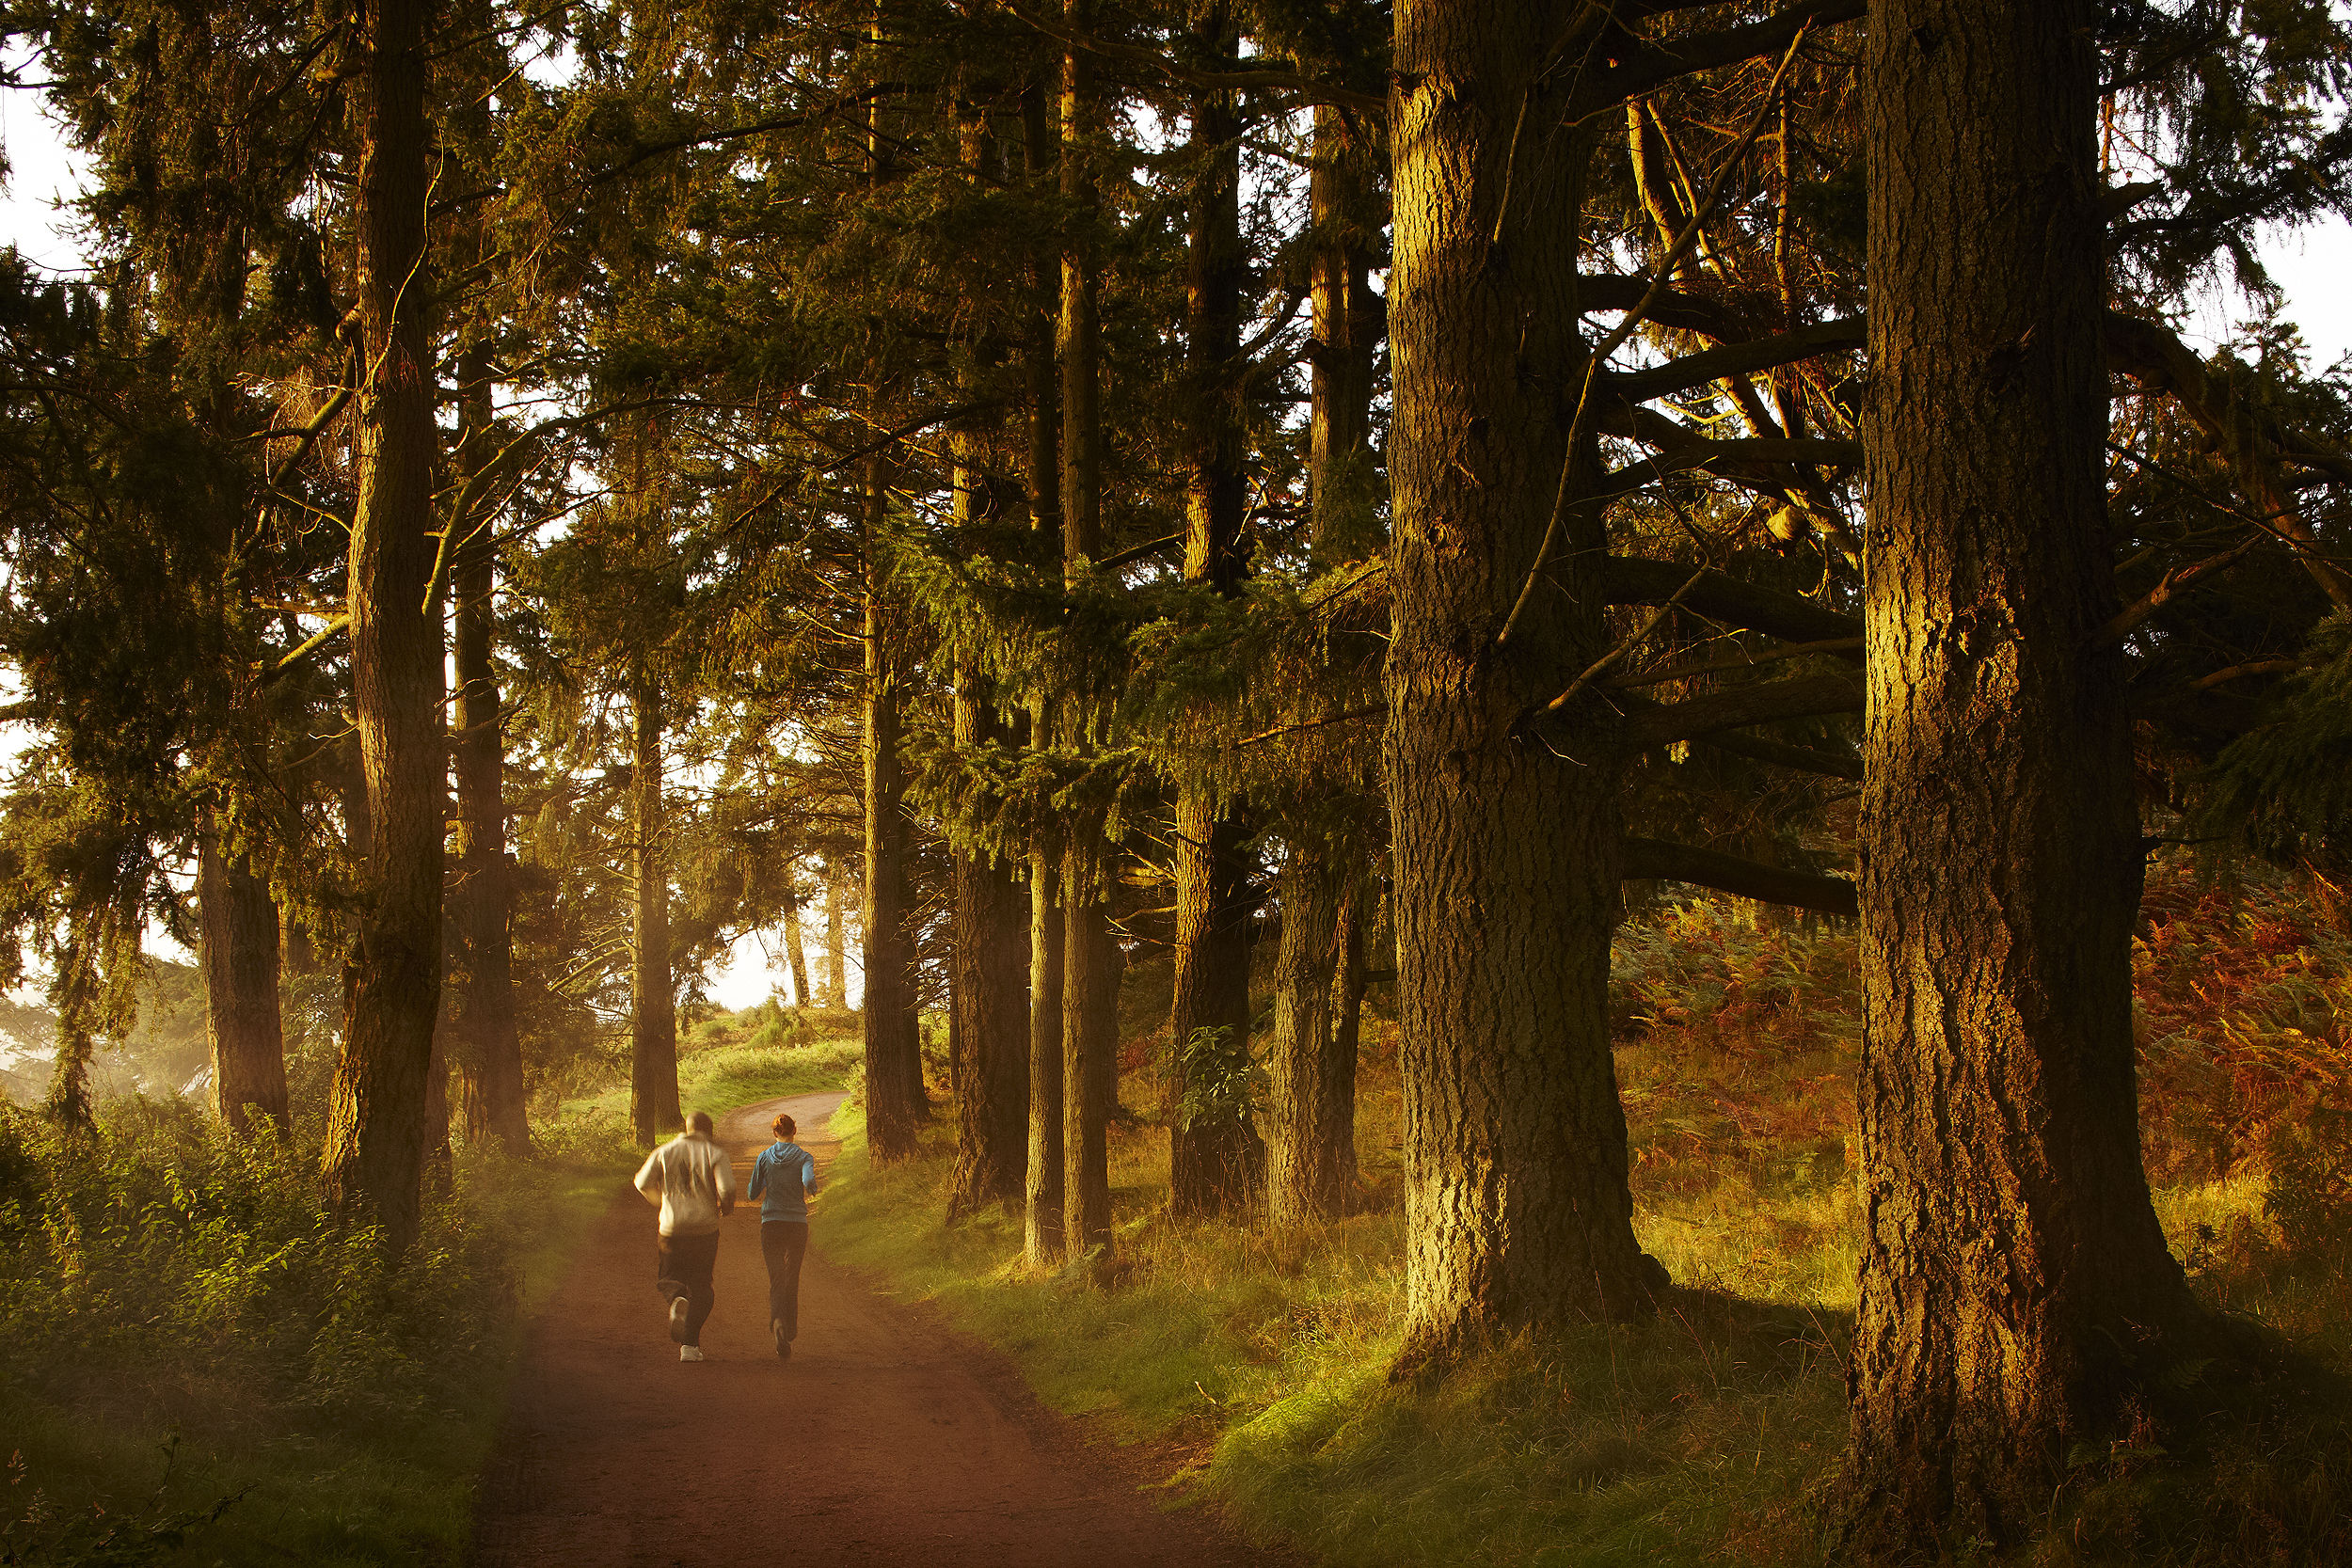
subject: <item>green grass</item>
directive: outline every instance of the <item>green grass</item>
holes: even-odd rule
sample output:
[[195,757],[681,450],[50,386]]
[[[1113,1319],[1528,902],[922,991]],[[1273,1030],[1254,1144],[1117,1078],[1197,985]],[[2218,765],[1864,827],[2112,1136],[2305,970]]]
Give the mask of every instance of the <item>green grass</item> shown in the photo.
[[[1022,1267],[1019,1223],[999,1214],[946,1226],[953,1117],[936,1115],[915,1161],[874,1169],[853,1135],[825,1202],[823,1245],[1011,1354],[1044,1400],[1114,1437],[1159,1444],[1179,1496],[1212,1499],[1253,1537],[1292,1542],[1336,1564],[1799,1564],[1823,1560],[1821,1501],[1837,1478],[1847,1440],[1843,1366],[1851,1339],[1860,1219],[1852,1184],[1855,934],[1722,900],[1666,911],[1622,933],[1613,986],[1639,1234],[1679,1287],[1654,1323],[1573,1327],[1489,1346],[1431,1386],[1390,1382],[1404,1311],[1401,1141],[1392,1021],[1367,1018],[1357,1139],[1370,1212],[1304,1232],[1168,1217],[1164,1126],[1114,1127],[1110,1144],[1119,1265],[1108,1289]],[[2206,1389],[2149,1425],[2083,1456],[2053,1502],[2050,1532],[2020,1560],[2058,1566],[2352,1561],[2352,1477],[2341,1370],[2352,1363],[2352,1122],[2331,1108],[2352,1010],[2352,943],[2312,922],[2291,887],[2266,883],[2222,896],[2167,869],[2140,952],[2147,1134],[2160,1219],[2204,1296],[2296,1347],[2258,1395]],[[1152,1115],[1162,1100],[1150,1035],[1165,982],[1129,988],[1121,1103]]]
[[[233,1330],[215,1332],[206,1355],[174,1351],[165,1332],[150,1346],[135,1326],[141,1314],[185,1314],[151,1284],[151,1306],[138,1304],[138,1278],[96,1281],[72,1302],[11,1266],[1,1301],[15,1343],[0,1352],[0,1460],[8,1463],[0,1506],[0,1562],[228,1564],[295,1561],[324,1564],[460,1563],[472,1537],[474,1483],[495,1440],[504,1403],[504,1376],[529,1315],[561,1285],[580,1239],[640,1156],[628,1138],[626,1087],[571,1103],[534,1129],[542,1151],[528,1162],[461,1153],[455,1199],[477,1287],[507,1304],[491,1311],[487,1340],[452,1365],[427,1368],[416,1378],[421,1405],[389,1415],[320,1395],[321,1329],[301,1309],[252,1296]],[[770,1020],[719,1037],[680,1062],[685,1102],[718,1113],[753,1101],[841,1085],[858,1051],[838,1038],[793,1049],[754,1043]],[[428,1292],[425,1300],[342,1330],[358,1359],[347,1383],[414,1354],[401,1336],[447,1309]],[[26,1355],[23,1330],[45,1310],[65,1316],[41,1354]],[[164,1219],[152,1207],[122,1215],[126,1239]],[[129,1138],[159,1114],[131,1105],[117,1113]],[[73,1325],[103,1307],[113,1314],[78,1343]],[[231,1261],[245,1256],[232,1233],[223,1242]]]
[[[1492,1346],[1434,1389],[1389,1383],[1402,1294],[1402,1217],[1391,1209],[1298,1232],[1170,1220],[1165,1210],[1165,1132],[1146,1127],[1112,1136],[1120,1277],[1109,1291],[1021,1266],[1019,1223],[995,1212],[951,1228],[943,1224],[953,1133],[935,1117],[918,1161],[874,1169],[855,1123],[824,1204],[828,1255],[882,1273],[900,1295],[937,1302],[961,1327],[1009,1353],[1045,1402],[1121,1440],[1152,1440],[1173,1449],[1183,1494],[1214,1497],[1250,1535],[1303,1544],[1336,1564],[1686,1562],[1724,1548],[1764,1561],[1803,1554],[1804,1490],[1843,1445],[1842,1362],[1850,1314],[1820,1302],[1756,1302],[1690,1290],[1653,1325],[1589,1328]],[[1682,1250],[1686,1267],[1728,1269],[1742,1235],[1710,1252],[1695,1235]]]
[[[715,1114],[765,1100],[843,1087],[863,1062],[861,1040],[836,1035],[786,1047],[760,1043],[768,1026],[732,1036],[716,1032],[707,1022],[694,1033],[705,1043],[681,1054],[678,1068],[682,1111],[701,1109]],[[573,1160],[597,1160],[632,1166],[639,1157],[629,1131],[629,1087],[621,1082],[593,1095],[568,1100],[533,1129],[542,1145]]]

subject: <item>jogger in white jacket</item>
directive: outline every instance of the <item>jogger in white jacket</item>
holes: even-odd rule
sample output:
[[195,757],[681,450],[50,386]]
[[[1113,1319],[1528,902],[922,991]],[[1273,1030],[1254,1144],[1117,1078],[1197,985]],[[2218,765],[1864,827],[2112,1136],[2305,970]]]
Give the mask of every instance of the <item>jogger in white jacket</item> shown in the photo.
[[669,1303],[670,1337],[680,1344],[680,1361],[703,1361],[698,1337],[716,1302],[712,1282],[722,1218],[733,1211],[735,1192],[731,1157],[712,1140],[712,1120],[705,1111],[691,1114],[687,1130],[652,1152],[633,1179],[637,1190],[660,1208],[657,1264],[657,1288]]

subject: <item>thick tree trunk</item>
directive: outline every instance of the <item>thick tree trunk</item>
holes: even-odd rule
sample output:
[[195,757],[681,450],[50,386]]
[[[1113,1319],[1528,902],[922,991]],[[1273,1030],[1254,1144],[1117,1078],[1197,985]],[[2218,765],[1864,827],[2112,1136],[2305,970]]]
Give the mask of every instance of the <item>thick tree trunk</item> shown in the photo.
[[364,765],[373,842],[346,992],[345,1034],[332,1089],[323,1165],[329,1197],[345,1215],[379,1222],[392,1249],[404,1249],[417,1233],[425,1137],[425,1083],[439,1005],[445,736],[441,711],[443,654],[433,524],[435,387],[427,319],[435,291],[424,275],[431,148],[423,103],[429,71],[421,0],[383,0],[370,14],[352,89],[362,146],[358,189],[358,284],[363,377],[358,397],[358,487],[350,533],[348,580],[353,711]]
[[638,1144],[648,1147],[683,1124],[677,1077],[675,983],[671,968],[666,810],[663,790],[663,700],[658,684],[650,674],[640,672],[632,682],[633,738],[631,792],[636,890],[633,934],[631,1123]]
[[834,1011],[846,1011],[849,1006],[846,964],[847,944],[843,920],[845,903],[843,882],[838,869],[829,856],[825,869],[825,935],[827,968],[827,1006]]
[[1349,1004],[1349,953],[1352,941],[1360,971],[1360,945],[1348,886],[1355,874],[1325,858],[1295,849],[1279,879],[1281,922],[1276,966],[1276,1008],[1265,1061],[1269,1081],[1268,1105],[1263,1120],[1267,1147],[1266,1209],[1269,1221],[1280,1226],[1330,1218],[1344,1212],[1359,1179],[1353,1133],[1357,1043],[1351,1019],[1343,1018]]
[[210,829],[199,836],[198,897],[215,1110],[221,1120],[239,1134],[252,1134],[267,1122],[282,1132],[288,1127],[288,1095],[279,1006],[279,931],[278,911],[265,885],[251,873],[246,856],[229,859]]
[[1531,720],[1607,646],[1599,568],[1606,552],[1593,443],[1565,449],[1587,347],[1577,333],[1576,270],[1589,130],[1514,137],[1521,109],[1549,126],[1565,111],[1538,73],[1587,45],[1561,37],[1558,8],[1529,0],[1476,8],[1457,0],[1406,0],[1399,7],[1392,108],[1395,259],[1389,295],[1395,383],[1393,603],[1386,760],[1397,881],[1407,1221],[1406,1365],[1445,1355],[1485,1334],[1586,1315],[1627,1317],[1649,1308],[1649,1272],[1631,1232],[1626,1136],[1605,1017],[1610,933],[1618,911],[1613,719],[1597,699],[1572,704],[1538,734]]
[[[1025,1194],[1026,1165],[1029,1032],[1027,995],[1029,938],[1025,895],[1010,866],[993,856],[958,848],[953,857],[953,908],[951,1055],[958,1103],[958,1156],[947,1205],[951,1220],[997,1202],[1011,1210]],[[958,751],[973,750],[1009,738],[990,683],[969,657],[958,660],[952,721]],[[954,499],[959,526],[971,527],[997,520],[996,490],[977,462],[977,436],[960,432]]]
[[886,1162],[910,1158],[917,1151],[918,1128],[929,1113],[921,1072],[913,943],[907,928],[910,824],[904,807],[905,776],[900,753],[899,670],[880,537],[886,497],[880,456],[869,461],[866,487],[866,551],[864,643],[866,689],[864,738],[866,879],[863,915],[863,1013],[869,1146],[874,1159]]
[[804,910],[797,893],[789,894],[785,914],[784,935],[787,970],[795,1006],[804,1008],[814,1005],[803,929]]
[[1178,1105],[1170,1120],[1170,1204],[1177,1214],[1217,1213],[1247,1207],[1260,1184],[1266,1152],[1262,1134],[1241,1104],[1220,1103],[1211,1085],[1249,1045],[1250,911],[1242,824],[1218,813],[1206,790],[1195,784],[1176,806],[1174,856],[1176,896],[1170,1053]]
[[[1262,1121],[1268,1146],[1268,1217],[1281,1225],[1338,1214],[1353,1195],[1358,1174],[1354,1139],[1356,1008],[1360,1000],[1360,925],[1347,889],[1355,846],[1327,840],[1317,825],[1294,833],[1280,880],[1281,935],[1276,968],[1276,1010],[1267,1055],[1269,1103]],[[1310,194],[1316,238],[1311,277],[1314,342],[1309,466],[1313,552],[1318,564],[1331,565],[1376,549],[1369,410],[1383,308],[1369,287],[1369,233],[1377,227],[1372,186],[1358,136],[1336,110],[1317,108]]]
[[1025,892],[1006,866],[959,855],[954,869],[958,936],[953,954],[960,1149],[948,1206],[951,1219],[976,1212],[993,1201],[1013,1208],[1025,1190],[1028,1136],[1027,1116],[1030,1037],[1027,1000],[1029,935]]
[[1859,1087],[1865,1235],[1851,1391],[1856,1544],[1897,1554],[1977,1535],[2006,1544],[2042,1521],[2068,1447],[2107,1431],[2133,1379],[2157,1378],[2193,1335],[2199,1315],[2152,1211],[2137,1135],[2129,947],[2143,868],[2120,656],[2098,648],[2097,630],[2117,612],[2103,494],[2108,388],[2100,338],[2105,292],[2096,145],[2099,62],[2088,0],[1881,0],[1871,8],[1866,103],[1870,170],[1871,375],[1867,428],[1868,709],[1861,863],[1865,1034]]
[[455,545],[454,671],[457,687],[455,885],[452,912],[458,926],[451,1032],[463,1126],[469,1144],[494,1140],[510,1155],[529,1152],[523,1065],[512,983],[510,876],[505,839],[502,721],[493,657],[495,549],[488,536],[491,445],[496,436],[491,405],[492,367],[485,338],[468,347],[461,366],[459,469],[463,477],[452,524],[466,531]]
[[[1170,1120],[1170,1203],[1176,1213],[1217,1213],[1248,1205],[1263,1172],[1263,1143],[1241,1104],[1218,1104],[1204,1093],[1208,1080],[1227,1069],[1229,1053],[1248,1052],[1250,944],[1247,833],[1209,781],[1191,776],[1179,782],[1173,862],[1176,901],[1169,1067],[1179,1103]],[[1194,102],[1192,142],[1200,162],[1191,198],[1186,317],[1188,484],[1185,578],[1224,594],[1237,594],[1248,567],[1242,531],[1247,502],[1247,455],[1237,364],[1247,259],[1239,230],[1239,120],[1231,93],[1202,93]],[[1233,39],[1224,7],[1213,5],[1193,27],[1194,51],[1206,70],[1235,70]],[[1204,1029],[1223,1044],[1209,1050]]]
[[1063,1235],[1064,1176],[1064,1070],[1063,1022],[1065,911],[1059,897],[1061,857],[1059,835],[1043,827],[1035,834],[1028,864],[1030,924],[1028,1100],[1025,1256],[1032,1267],[1051,1266],[1064,1255]]

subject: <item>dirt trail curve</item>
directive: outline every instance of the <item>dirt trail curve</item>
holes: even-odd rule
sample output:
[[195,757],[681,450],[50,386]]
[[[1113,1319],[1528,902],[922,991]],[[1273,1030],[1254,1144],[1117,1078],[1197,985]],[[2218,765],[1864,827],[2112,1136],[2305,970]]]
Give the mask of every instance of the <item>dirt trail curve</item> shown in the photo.
[[[802,1284],[802,1331],[790,1363],[778,1362],[769,1338],[756,1207],[741,1205],[725,1224],[716,1275],[718,1305],[703,1335],[706,1363],[679,1364],[653,1286],[654,1211],[626,1188],[590,1230],[566,1279],[530,1326],[499,1447],[483,1481],[476,1533],[479,1560],[491,1568],[721,1568],[787,1560],[826,1565],[985,1563],[999,1568],[1295,1563],[1300,1560],[1253,1549],[1201,1516],[1163,1514],[1136,1488],[1142,1478],[1125,1456],[1089,1445],[1073,1423],[1042,1408],[1002,1355],[945,1330],[930,1310],[892,1302],[824,1258],[822,1196]],[[734,1111],[718,1123],[741,1183],[777,1110],[790,1111],[823,1168],[839,1149],[825,1125],[843,1095],[795,1096]]]

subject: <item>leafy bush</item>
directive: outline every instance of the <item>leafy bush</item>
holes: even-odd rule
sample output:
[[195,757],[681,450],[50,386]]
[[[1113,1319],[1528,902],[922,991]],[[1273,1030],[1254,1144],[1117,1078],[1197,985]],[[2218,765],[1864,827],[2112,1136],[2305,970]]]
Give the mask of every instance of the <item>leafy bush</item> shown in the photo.
[[199,1367],[248,1398],[373,1422],[428,1418],[459,1397],[462,1369],[496,1345],[511,1308],[515,1285],[500,1236],[477,1222],[449,1189],[429,1204],[421,1238],[396,1269],[374,1230],[342,1225],[320,1199],[315,1146],[277,1136],[237,1137],[185,1102],[117,1101],[95,1134],[75,1137],[24,1113],[7,1111],[0,1178],[9,1197],[0,1218],[0,1323],[9,1377],[32,1385],[70,1382],[94,1369]]

